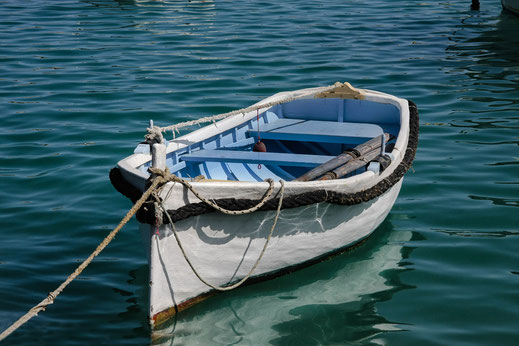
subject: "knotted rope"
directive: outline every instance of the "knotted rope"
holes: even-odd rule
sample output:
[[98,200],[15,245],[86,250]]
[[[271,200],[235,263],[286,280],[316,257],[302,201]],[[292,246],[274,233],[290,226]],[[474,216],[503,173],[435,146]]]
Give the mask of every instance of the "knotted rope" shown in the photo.
[[162,133],[161,128],[156,126],[152,126],[148,128],[147,129],[147,134],[144,136],[147,142],[151,144],[155,143],[159,143],[163,144],[164,143],[164,139]]
[[[136,202],[132,208],[127,213],[116,227],[111,231],[86,260],[82,262],[70,276],[56,289],[48,294],[48,296],[38,304],[30,309],[30,310],[0,334],[0,342],[6,338],[40,312],[45,310],[49,304],[53,304],[58,295],[76,278],[81,274],[88,265],[92,262],[95,257],[99,255],[114,238],[117,234],[128,222],[147,200],[152,195],[157,199],[158,197],[157,192],[161,190],[164,184],[171,181],[180,183],[185,186],[192,192],[202,201],[210,205],[223,213],[235,215],[250,213],[255,211],[261,207],[268,200],[272,193],[274,188],[274,182],[270,180],[270,185],[263,199],[255,206],[246,210],[238,211],[232,211],[220,207],[213,202],[206,199],[199,195],[188,182],[170,173],[168,168],[164,171],[154,168],[149,168],[153,175],[151,180],[152,182],[149,187]],[[284,190],[284,184],[282,183],[282,190],[278,210],[275,221],[261,255],[250,272],[239,284],[243,283],[250,275],[259,263],[268,243],[277,221],[282,202]],[[235,284],[235,285],[223,288],[227,290],[240,286]],[[174,230],[173,223],[168,213],[166,214]],[[165,212],[164,205],[160,202],[161,206]],[[185,253],[182,247],[182,252]],[[189,261],[191,268],[193,268]]]

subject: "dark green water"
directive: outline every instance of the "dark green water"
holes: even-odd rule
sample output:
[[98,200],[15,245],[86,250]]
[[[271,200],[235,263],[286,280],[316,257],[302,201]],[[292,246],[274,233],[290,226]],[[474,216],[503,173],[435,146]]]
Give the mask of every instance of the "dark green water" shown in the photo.
[[[378,90],[414,100],[420,109],[421,134],[418,154],[396,204],[386,221],[362,247],[326,262],[279,279],[239,289],[211,299],[178,316],[177,322],[162,330],[161,342],[168,344],[241,344],[306,345],[331,344],[444,345],[515,345],[519,336],[519,18],[502,12],[499,0],[482,0],[480,12],[470,11],[470,1],[269,1],[72,1],[0,1],[0,329],[4,329],[61,283],[118,222],[131,205],[109,185],[108,171],[142,139],[149,118],[162,125],[245,107],[276,92],[348,81],[358,87]],[[147,263],[134,220],[54,304],[7,339],[5,344],[150,344],[147,316]]]

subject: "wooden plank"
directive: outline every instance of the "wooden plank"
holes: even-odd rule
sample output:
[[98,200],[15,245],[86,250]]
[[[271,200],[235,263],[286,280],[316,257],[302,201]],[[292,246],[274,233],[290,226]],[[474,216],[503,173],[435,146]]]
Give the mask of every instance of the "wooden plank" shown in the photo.
[[[382,128],[374,124],[342,122],[308,120],[294,119],[281,119],[260,128],[260,137],[263,139],[287,140],[332,143],[338,143],[359,144],[383,134]],[[257,132],[253,130],[247,131],[249,136],[257,138]]]
[[193,152],[190,154],[186,154],[180,157],[180,160],[191,162],[202,162],[255,163],[268,164],[284,166],[316,167],[333,158],[333,156],[319,155],[311,155],[263,152],[234,151],[230,150],[210,150],[206,149]]

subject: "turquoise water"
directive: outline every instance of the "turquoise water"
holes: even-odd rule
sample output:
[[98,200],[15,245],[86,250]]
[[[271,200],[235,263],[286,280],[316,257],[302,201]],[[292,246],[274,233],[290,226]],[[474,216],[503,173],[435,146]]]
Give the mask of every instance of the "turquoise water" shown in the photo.
[[[0,210],[0,326],[2,330],[55,289],[91,252],[129,208],[131,203],[111,188],[107,172],[141,140],[149,118],[162,125],[246,107],[276,92],[348,81],[358,87],[378,90],[414,100],[420,109],[421,131],[419,150],[412,170],[406,175],[401,195],[386,221],[363,246],[315,266],[282,278],[221,294],[181,314],[153,340],[167,344],[242,344],[307,345],[328,344],[447,345],[514,345],[519,337],[519,18],[502,11],[498,0],[482,1],[480,12],[470,11],[470,1],[282,1],[38,1],[0,1]],[[147,318],[147,263],[134,219],[76,281],[61,294],[54,304],[7,339],[5,344],[146,344],[151,342]]]

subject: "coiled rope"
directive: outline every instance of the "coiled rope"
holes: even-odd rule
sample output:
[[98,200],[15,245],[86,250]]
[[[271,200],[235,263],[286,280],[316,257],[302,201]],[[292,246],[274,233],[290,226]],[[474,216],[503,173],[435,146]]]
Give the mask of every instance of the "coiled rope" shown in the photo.
[[[92,262],[95,257],[99,255],[114,238],[117,234],[128,222],[147,200],[151,195],[157,200],[159,192],[168,181],[179,182],[191,191],[202,201],[210,205],[223,213],[235,215],[250,213],[255,211],[261,207],[270,197],[274,188],[274,183],[271,179],[269,182],[269,188],[260,202],[256,206],[240,211],[234,211],[225,209],[220,207],[213,202],[206,199],[199,195],[188,182],[169,172],[169,169],[162,170],[154,168],[150,168],[151,173],[154,174],[151,185],[149,187],[136,202],[132,208],[127,213],[116,227],[111,231],[86,260],[82,262],[70,276],[56,289],[49,293],[47,297],[31,309],[0,334],[0,342],[2,341],[40,312],[45,310],[70,283],[81,274],[88,265]],[[280,201],[274,223],[261,254],[254,266],[247,276],[238,283],[228,287],[219,288],[208,283],[200,277],[188,259],[183,248],[181,247],[183,253],[191,267],[199,279],[206,284],[218,290],[229,290],[237,287],[247,280],[259,263],[264,253],[273,231],[277,222],[282,203],[284,191],[284,184],[281,180]],[[166,210],[166,214],[174,230],[173,222]],[[160,202],[161,207],[165,211],[164,204]],[[175,238],[179,241],[175,232]]]

